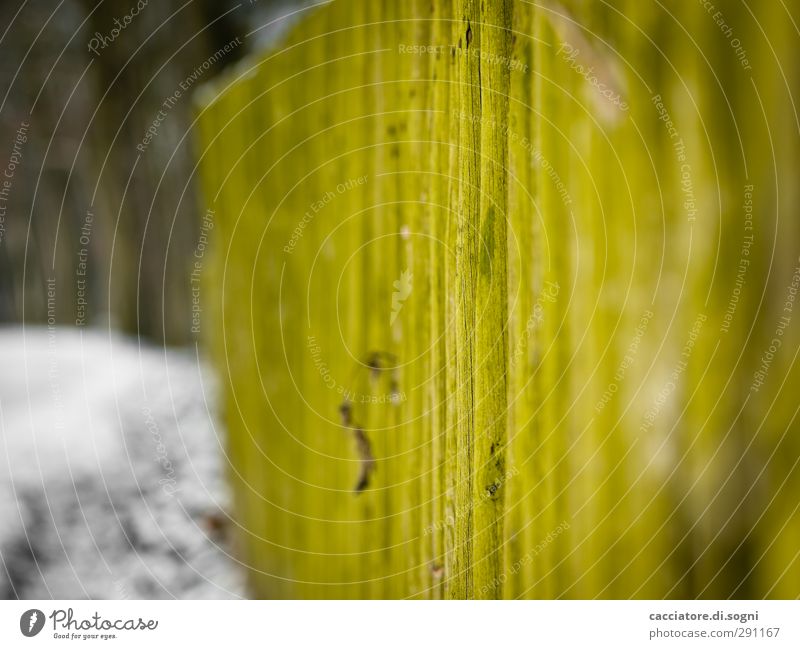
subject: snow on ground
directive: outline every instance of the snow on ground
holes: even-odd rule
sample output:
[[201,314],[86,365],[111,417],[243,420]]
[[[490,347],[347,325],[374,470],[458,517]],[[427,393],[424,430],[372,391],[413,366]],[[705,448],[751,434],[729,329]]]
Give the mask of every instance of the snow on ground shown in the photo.
[[224,480],[226,462],[220,429],[215,422],[214,384],[194,350],[169,350],[141,345],[117,334],[60,327],[53,328],[0,328],[0,598],[224,598],[245,596],[241,572],[230,554],[230,523],[225,513],[229,505]]

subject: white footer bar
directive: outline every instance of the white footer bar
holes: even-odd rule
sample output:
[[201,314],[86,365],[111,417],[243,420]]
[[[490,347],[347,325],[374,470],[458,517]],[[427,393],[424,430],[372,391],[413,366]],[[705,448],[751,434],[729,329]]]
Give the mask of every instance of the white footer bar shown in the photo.
[[125,600],[92,602],[0,601],[0,647],[85,646],[96,643],[117,647],[183,647],[187,641],[224,649],[251,647],[323,647],[327,649],[410,649],[434,647],[486,648],[556,646],[615,647],[766,647],[771,648],[800,647],[800,603],[793,601],[548,601],[472,602],[373,601],[353,602],[329,601],[220,601],[174,602]]

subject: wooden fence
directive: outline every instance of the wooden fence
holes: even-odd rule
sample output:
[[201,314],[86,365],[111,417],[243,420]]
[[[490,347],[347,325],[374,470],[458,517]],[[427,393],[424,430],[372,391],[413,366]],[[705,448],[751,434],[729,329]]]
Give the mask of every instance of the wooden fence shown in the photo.
[[458,598],[575,597],[796,597],[800,595],[797,388],[798,199],[798,28],[783,3],[702,2],[462,0],[339,0],[305,12],[281,43],[205,89],[198,103],[198,153],[213,233],[210,249],[196,265],[204,278],[195,293],[199,327],[223,379],[239,557],[249,570],[255,595],[266,597]]

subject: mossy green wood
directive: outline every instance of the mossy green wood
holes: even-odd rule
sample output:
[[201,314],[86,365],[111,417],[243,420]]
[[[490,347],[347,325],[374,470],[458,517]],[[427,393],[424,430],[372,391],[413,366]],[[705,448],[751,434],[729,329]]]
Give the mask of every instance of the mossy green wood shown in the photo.
[[[797,597],[797,467],[797,326],[787,328],[764,386],[753,391],[754,372],[775,335],[798,261],[797,189],[790,172],[798,163],[796,34],[783,8],[716,2],[747,48],[752,70],[744,69],[726,36],[701,4],[618,1],[610,3],[443,0],[403,2],[337,1],[305,13],[281,44],[204,90],[198,110],[199,155],[207,204],[215,213],[214,240],[202,292],[202,331],[223,380],[237,556],[248,569],[254,594],[265,597]],[[626,102],[623,108],[594,90],[587,69]],[[753,232],[745,283],[736,285],[744,240]],[[748,191],[756,217],[746,231],[742,204]],[[661,108],[674,120],[678,136],[670,134]],[[686,198],[687,164],[694,201]],[[366,488],[355,486],[366,469]]]

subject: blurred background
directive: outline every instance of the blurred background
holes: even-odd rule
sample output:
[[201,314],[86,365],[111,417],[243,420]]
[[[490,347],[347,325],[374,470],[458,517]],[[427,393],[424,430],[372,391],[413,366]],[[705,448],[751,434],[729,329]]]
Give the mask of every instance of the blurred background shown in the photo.
[[[47,315],[46,278],[57,277],[59,294],[53,315],[57,323],[74,324],[80,314],[92,325],[113,327],[161,343],[184,344],[191,340],[191,308],[188,269],[201,226],[191,137],[186,136],[192,121],[192,91],[286,29],[296,17],[283,17],[304,4],[300,2],[242,2],[205,0],[150,2],[134,16],[135,4],[70,0],[55,4],[43,1],[3,3],[0,71],[3,99],[0,108],[0,136],[6,145],[2,158],[10,158],[21,125],[26,129],[6,206],[5,227],[0,254],[0,323],[45,322]],[[85,274],[85,311],[77,309],[79,252],[86,249],[90,271]],[[81,243],[88,215],[93,215],[87,243]],[[152,126],[156,133],[142,144]],[[178,91],[182,96],[164,105]]]
[[0,187],[0,493],[0,596],[7,598],[239,597],[245,594],[235,561],[230,558],[223,444],[217,422],[214,384],[193,344],[190,275],[193,254],[204,242],[192,144],[193,94],[199,86],[277,36],[293,22],[301,2],[211,0],[115,2],[88,0],[16,0],[0,4],[0,164],[4,174]]

